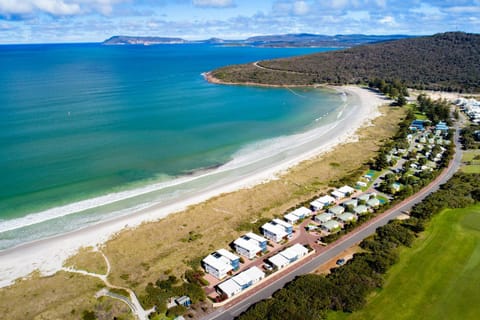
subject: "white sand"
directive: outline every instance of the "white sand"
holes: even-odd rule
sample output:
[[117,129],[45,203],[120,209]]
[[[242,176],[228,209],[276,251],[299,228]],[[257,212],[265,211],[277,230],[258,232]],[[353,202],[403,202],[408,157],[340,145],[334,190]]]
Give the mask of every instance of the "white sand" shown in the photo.
[[339,120],[322,142],[315,147],[293,159],[275,164],[268,169],[244,177],[232,183],[221,185],[193,196],[181,199],[172,204],[154,207],[139,213],[104,222],[79,230],[62,235],[34,242],[0,252],[0,287],[7,286],[17,279],[28,276],[33,270],[38,270],[45,275],[52,274],[61,269],[63,262],[82,247],[100,245],[122,229],[135,227],[146,221],[153,221],[163,218],[172,213],[180,211],[193,204],[199,203],[219,194],[233,191],[277,178],[280,173],[303,161],[329,151],[339,144],[356,140],[355,132],[364,125],[368,125],[370,121],[379,115],[378,107],[389,102],[384,98],[369,90],[353,86],[345,86],[335,88],[344,92],[348,95],[355,96],[358,104],[342,111]]

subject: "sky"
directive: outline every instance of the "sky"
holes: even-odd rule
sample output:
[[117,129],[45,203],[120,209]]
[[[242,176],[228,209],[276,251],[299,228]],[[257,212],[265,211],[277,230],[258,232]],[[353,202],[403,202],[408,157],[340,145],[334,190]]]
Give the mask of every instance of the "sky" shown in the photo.
[[292,33],[339,34],[401,34],[426,35],[449,31],[460,31],[480,33],[480,0],[446,0],[432,1],[410,0],[0,0],[0,43],[98,42],[115,35],[180,37],[191,40],[215,37],[227,39],[242,39],[256,35]]

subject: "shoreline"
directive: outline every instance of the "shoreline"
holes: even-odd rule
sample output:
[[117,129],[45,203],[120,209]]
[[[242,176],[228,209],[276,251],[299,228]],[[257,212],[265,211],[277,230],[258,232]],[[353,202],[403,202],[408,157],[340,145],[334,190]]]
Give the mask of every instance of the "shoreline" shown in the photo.
[[[379,115],[378,107],[386,103],[385,99],[369,90],[354,86],[329,87],[356,97],[358,105],[353,106],[348,110],[343,110],[341,115],[342,119],[338,120],[333,128],[333,138],[321,142],[319,146],[309,152],[303,153],[292,159],[276,164],[269,169],[259,173],[248,174],[233,183],[229,183],[201,191],[194,195],[183,199],[176,199],[166,203],[146,209],[134,215],[129,215],[106,221],[68,233],[20,245],[0,252],[0,288],[9,285],[16,279],[27,276],[33,271],[37,269],[44,275],[53,274],[61,268],[64,260],[76,253],[81,247],[98,246],[113,238],[120,232],[127,229],[135,228],[142,224],[162,219],[171,214],[182,211],[186,208],[203,202],[218,195],[252,187],[258,184],[278,178],[287,171],[304,161],[326,153],[342,144],[356,139],[355,131],[366,125]],[[348,125],[338,126],[342,121],[346,121]]]
[[322,85],[318,84],[310,85],[281,85],[265,84],[250,82],[226,82],[219,79],[213,76],[210,71],[202,73],[202,75],[206,81],[213,84],[228,85],[257,87],[276,88],[337,88],[352,87],[356,87],[353,85],[340,86],[328,85],[329,84]]

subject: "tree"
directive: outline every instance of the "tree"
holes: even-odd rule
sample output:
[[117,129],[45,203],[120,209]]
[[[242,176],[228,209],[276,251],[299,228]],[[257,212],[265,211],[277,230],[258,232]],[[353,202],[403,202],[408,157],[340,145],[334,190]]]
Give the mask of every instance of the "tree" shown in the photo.
[[396,101],[399,106],[403,106],[405,105],[407,101],[404,95],[402,94],[400,94],[397,99],[397,101]]

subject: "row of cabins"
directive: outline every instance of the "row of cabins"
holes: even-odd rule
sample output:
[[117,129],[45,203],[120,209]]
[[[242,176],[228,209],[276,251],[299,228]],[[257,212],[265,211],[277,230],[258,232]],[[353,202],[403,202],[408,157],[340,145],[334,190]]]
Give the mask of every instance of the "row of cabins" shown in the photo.
[[[202,260],[203,267],[207,273],[220,280],[229,275],[231,275],[240,268],[240,257],[225,249],[219,249]],[[238,254],[247,258],[252,259],[267,251],[267,244],[268,240],[256,234],[250,232],[235,240],[233,243],[235,250]]]
[[300,244],[296,244],[288,248],[287,248],[273,256],[268,259],[269,264],[273,267],[277,269],[281,269],[296,261],[302,257],[308,254],[308,249]]
[[344,186],[342,187],[337,189],[331,192],[330,195],[326,195],[319,198],[315,200],[310,203],[310,206],[313,211],[318,211],[323,209],[333,204],[338,200],[340,200],[350,196],[351,195],[356,191],[355,189],[349,186]]
[[[369,208],[377,208],[380,204],[380,200],[376,198],[376,194],[368,194],[364,194],[355,199],[351,199],[344,202],[340,205],[329,208],[327,212],[315,216],[314,220],[320,224],[320,229],[327,232],[335,232],[341,229],[341,223],[347,223],[356,221],[358,216],[368,213]],[[347,209],[353,211],[347,213]],[[358,204],[361,202],[366,204]]]
[[[428,124],[432,123],[428,120],[413,120],[409,128],[410,130],[415,131],[422,131],[422,132],[426,130],[426,125],[430,125]],[[434,133],[435,132],[437,136],[448,132],[449,128],[445,122],[441,121],[435,125]]]
[[471,121],[475,123],[480,124],[480,101],[474,100],[476,99],[472,99],[458,98],[454,103],[461,108],[470,119]]
[[227,298],[230,298],[238,294],[244,290],[250,287],[265,278],[265,273],[257,267],[254,266],[248,269],[217,285],[216,289],[219,294]]

